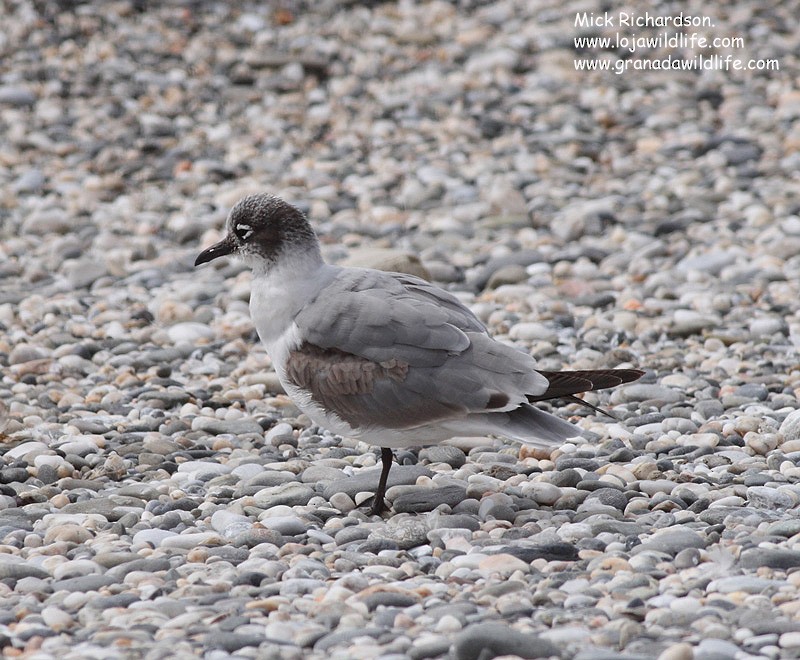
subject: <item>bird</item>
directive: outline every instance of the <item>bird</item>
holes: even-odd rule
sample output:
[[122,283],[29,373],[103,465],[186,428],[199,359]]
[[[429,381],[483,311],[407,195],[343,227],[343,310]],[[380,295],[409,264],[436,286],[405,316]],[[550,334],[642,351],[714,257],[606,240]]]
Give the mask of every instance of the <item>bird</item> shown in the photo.
[[455,436],[500,436],[543,447],[553,446],[580,434],[578,427],[532,404],[551,399],[582,400],[575,395],[638,380],[645,372],[633,368],[563,371],[539,370],[530,354],[492,338],[483,323],[453,294],[423,279],[407,274],[329,264],[323,259],[319,240],[307,218],[298,208],[267,192],[241,198],[229,211],[224,238],[201,252],[195,260],[195,267],[227,255],[241,259],[253,271],[249,306],[252,320],[286,394],[313,423],[336,434],[362,440],[381,449],[381,472],[371,507],[373,516],[386,510],[385,491],[394,456],[392,449],[436,444]]

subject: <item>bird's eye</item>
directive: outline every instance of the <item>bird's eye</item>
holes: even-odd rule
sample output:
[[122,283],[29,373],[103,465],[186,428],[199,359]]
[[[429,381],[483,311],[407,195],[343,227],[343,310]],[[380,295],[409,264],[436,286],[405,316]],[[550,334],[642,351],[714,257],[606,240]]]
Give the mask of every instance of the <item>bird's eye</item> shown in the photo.
[[249,224],[240,223],[235,225],[234,230],[238,238],[243,241],[247,240],[253,233],[253,229]]

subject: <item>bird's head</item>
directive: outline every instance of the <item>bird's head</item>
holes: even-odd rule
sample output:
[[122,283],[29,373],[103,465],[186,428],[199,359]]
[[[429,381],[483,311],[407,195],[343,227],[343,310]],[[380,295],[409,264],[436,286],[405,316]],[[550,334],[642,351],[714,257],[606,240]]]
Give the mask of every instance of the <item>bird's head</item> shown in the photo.
[[220,241],[201,252],[195,260],[195,266],[208,262],[225,255],[232,255],[241,258],[255,270],[269,270],[285,253],[300,250],[310,250],[318,254],[319,248],[318,240],[306,218],[300,210],[281,199],[269,194],[263,193],[245,197],[235,204],[228,216],[226,225],[227,231],[226,236]]

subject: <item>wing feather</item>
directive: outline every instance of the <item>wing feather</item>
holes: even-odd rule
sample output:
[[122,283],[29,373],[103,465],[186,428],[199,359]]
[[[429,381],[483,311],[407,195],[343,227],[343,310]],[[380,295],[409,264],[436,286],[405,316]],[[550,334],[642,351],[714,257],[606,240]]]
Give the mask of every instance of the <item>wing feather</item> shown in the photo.
[[539,371],[548,381],[547,389],[538,395],[528,396],[529,402],[560,398],[568,398],[573,395],[588,391],[607,388],[634,381],[641,377],[645,372],[635,369],[602,369],[598,370],[552,371]]
[[544,393],[548,380],[535,371],[535,362],[530,356],[490,338],[481,322],[457,298],[413,276],[347,268],[294,318],[305,342],[288,354],[285,376],[291,384],[307,392],[316,404],[340,417],[355,429],[373,426],[407,429],[477,413],[512,410],[526,402],[526,395]]

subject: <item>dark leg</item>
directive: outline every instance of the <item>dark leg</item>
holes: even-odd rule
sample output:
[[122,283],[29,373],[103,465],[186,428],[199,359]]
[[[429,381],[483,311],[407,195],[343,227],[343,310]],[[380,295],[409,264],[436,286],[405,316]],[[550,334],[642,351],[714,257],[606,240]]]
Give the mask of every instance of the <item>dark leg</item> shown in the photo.
[[382,469],[377,490],[375,493],[371,510],[371,515],[379,515],[385,508],[385,495],[387,480],[393,460],[393,451],[389,448],[381,448]]

